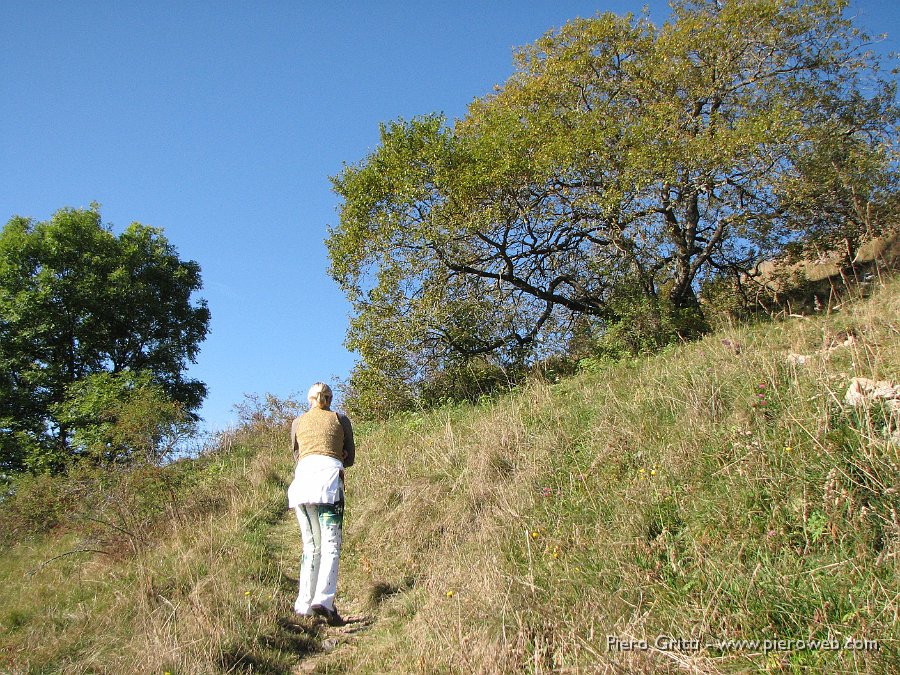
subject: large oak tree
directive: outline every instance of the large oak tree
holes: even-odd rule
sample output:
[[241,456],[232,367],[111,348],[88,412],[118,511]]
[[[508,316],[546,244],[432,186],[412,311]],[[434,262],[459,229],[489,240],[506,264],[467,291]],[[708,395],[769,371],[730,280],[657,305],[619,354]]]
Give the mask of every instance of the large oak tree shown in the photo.
[[390,390],[408,400],[441,373],[473,358],[490,358],[503,365],[522,363],[563,349],[580,321],[600,332],[642,314],[656,317],[659,334],[687,336],[704,328],[697,290],[706,279],[749,272],[761,259],[810,238],[854,247],[866,235],[885,228],[896,215],[897,174],[895,84],[882,76],[863,36],[842,16],[846,4],[837,0],[729,0],[674,3],[671,19],[657,27],[645,17],[606,15],[572,21],[516,53],[516,73],[492,94],[472,103],[466,116],[450,126],[440,114],[383,125],[381,143],[370,155],[333,178],[342,202],[340,222],[328,238],[333,274],[355,307],[347,344],[362,356],[349,384],[356,392]]

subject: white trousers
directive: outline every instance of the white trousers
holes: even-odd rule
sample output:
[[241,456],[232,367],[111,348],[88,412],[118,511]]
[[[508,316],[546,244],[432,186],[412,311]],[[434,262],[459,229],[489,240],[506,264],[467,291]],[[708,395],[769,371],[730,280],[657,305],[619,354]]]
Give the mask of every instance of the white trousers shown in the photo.
[[295,612],[299,614],[309,614],[311,605],[321,605],[328,609],[334,609],[334,600],[336,591],[339,557],[342,541],[343,500],[333,504],[300,504],[295,510],[300,527],[303,547],[299,578],[299,593],[294,605]]

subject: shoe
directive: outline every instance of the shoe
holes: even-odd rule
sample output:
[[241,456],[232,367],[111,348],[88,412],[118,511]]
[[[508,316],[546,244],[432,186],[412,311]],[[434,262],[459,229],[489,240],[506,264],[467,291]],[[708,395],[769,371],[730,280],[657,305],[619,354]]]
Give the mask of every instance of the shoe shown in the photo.
[[344,620],[335,609],[329,609],[320,604],[315,604],[310,607],[311,615],[323,617],[325,619],[329,626],[342,626],[346,624]]

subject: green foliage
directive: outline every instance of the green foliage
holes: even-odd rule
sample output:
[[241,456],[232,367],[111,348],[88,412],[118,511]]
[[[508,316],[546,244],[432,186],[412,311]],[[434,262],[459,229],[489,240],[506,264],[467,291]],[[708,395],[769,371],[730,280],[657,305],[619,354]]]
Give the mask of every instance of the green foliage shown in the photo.
[[0,505],[3,517],[3,525],[0,529],[0,540],[7,541],[15,538],[50,531],[69,517],[77,500],[77,494],[74,490],[64,489],[60,481],[48,473],[18,475],[8,487],[8,491]]
[[[374,420],[385,419],[396,413],[415,409],[416,401],[412,388],[404,378],[397,375],[396,371],[386,370],[376,365],[363,361],[355,366],[347,380],[339,385],[341,392],[343,405],[348,414],[355,418]],[[386,351],[385,356],[392,361],[396,361]]]
[[71,396],[100,400],[102,396],[70,388],[92,375],[107,372],[147,372],[170,400],[179,402],[188,413],[198,407],[206,391],[203,383],[182,376],[187,362],[194,360],[208,327],[209,314],[205,301],[191,302],[191,294],[201,287],[199,266],[194,261],[182,261],[159,229],[133,223],[118,237],[102,225],[99,211],[91,210],[61,209],[47,223],[14,216],[0,232],[0,447],[0,468],[6,471],[58,470],[70,454],[71,435],[85,415],[73,413],[66,421],[57,416]]
[[795,260],[805,254],[821,255],[824,251],[840,253],[841,267],[848,267],[855,262],[860,246],[870,239],[896,230],[900,217],[900,157],[896,143],[896,129],[899,122],[896,103],[896,82],[878,81],[875,93],[866,98],[831,95],[810,112],[811,138],[797,146],[794,153],[795,172],[785,175],[779,189],[782,206],[795,229],[802,231],[804,236],[787,248],[791,258]]
[[699,306],[675,307],[665,299],[654,301],[632,292],[616,301],[619,317],[616,321],[608,323],[599,338],[593,341],[591,351],[596,356],[617,359],[632,356],[655,353],[671,345],[703,335],[708,329],[706,319]]
[[80,462],[63,475],[21,473],[12,480],[8,493],[0,505],[2,520],[0,539],[7,543],[20,542],[55,530],[77,532],[88,540],[105,546],[108,554],[117,554],[124,549],[133,551],[145,545],[150,540],[152,532],[167,518],[180,518],[183,510],[202,509],[212,503],[197,485],[202,477],[202,464],[174,463],[164,467],[148,463],[113,466]]
[[705,280],[701,289],[701,304],[705,318],[713,328],[727,326],[730,321],[745,319],[748,314],[748,303],[741,291],[741,286],[734,277],[726,274],[717,274]]
[[794,247],[832,246],[839,240],[852,252],[862,239],[887,229],[896,211],[897,161],[892,149],[898,117],[893,84],[880,75],[877,60],[862,48],[868,39],[841,16],[845,5],[837,0],[752,0],[745,2],[677,2],[670,21],[656,27],[646,18],[608,14],[575,20],[516,52],[517,72],[493,94],[481,98],[452,126],[437,114],[383,125],[380,145],[358,164],[345,167],[332,181],[342,201],[340,223],[328,236],[331,271],[354,305],[347,345],[362,358],[352,389],[359,397],[374,398],[366,388],[392,382],[400,409],[412,405],[422,385],[462,361],[485,357],[511,371],[566,350],[584,319],[611,334],[606,340],[625,352],[644,351],[703,333],[709,325],[696,294],[709,279],[739,280],[763,257]]
[[510,388],[518,378],[515,374],[484,358],[475,358],[452,366],[436,374],[422,386],[418,399],[426,408],[434,407],[448,402],[459,402],[463,401],[476,402],[482,398]]
[[99,463],[126,462],[137,460],[148,462],[159,462],[171,454],[180,440],[187,439],[195,430],[193,421],[181,403],[169,399],[161,385],[155,383],[149,373],[135,374],[128,370],[117,373],[95,373],[69,385],[66,398],[61,404],[54,405],[51,411],[60,424],[73,429],[70,451],[75,457],[85,457]]

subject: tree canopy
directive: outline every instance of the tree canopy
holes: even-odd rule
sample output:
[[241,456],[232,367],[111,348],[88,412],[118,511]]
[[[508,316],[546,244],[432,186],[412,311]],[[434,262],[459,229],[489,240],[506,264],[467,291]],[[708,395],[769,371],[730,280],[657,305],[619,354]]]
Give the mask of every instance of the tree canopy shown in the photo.
[[623,322],[650,322],[658,340],[695,335],[706,327],[697,294],[705,280],[748,273],[763,257],[815,241],[849,247],[896,222],[898,167],[896,149],[898,111],[893,80],[883,77],[863,35],[843,15],[846,3],[834,0],[750,0],[719,2],[676,1],[671,18],[658,27],[645,16],[604,14],[571,22],[516,52],[516,73],[501,87],[470,105],[467,115],[451,125],[439,113],[382,125],[380,145],[359,163],[346,166],[332,181],[342,201],[339,225],[329,232],[330,271],[354,304],[347,344],[362,357],[350,380],[351,396],[389,390],[401,407],[442,375],[476,358],[509,367],[565,350],[579,328],[598,335]]
[[[177,403],[185,414],[197,408],[207,392],[204,383],[183,376],[188,361],[194,361],[208,329],[209,313],[205,300],[193,300],[191,295],[202,287],[199,264],[181,260],[160,229],[134,223],[117,236],[102,224],[98,209],[60,209],[47,223],[14,216],[0,232],[0,470],[57,470],[73,455],[85,450],[84,444],[72,444],[73,434],[90,437],[89,429],[102,421],[85,414],[91,400],[102,400],[102,391],[144,389],[143,396]],[[107,381],[93,377],[105,373],[124,375],[117,380]]]

